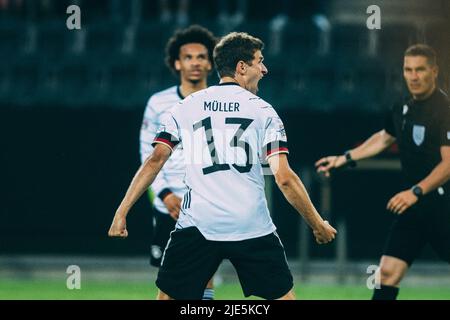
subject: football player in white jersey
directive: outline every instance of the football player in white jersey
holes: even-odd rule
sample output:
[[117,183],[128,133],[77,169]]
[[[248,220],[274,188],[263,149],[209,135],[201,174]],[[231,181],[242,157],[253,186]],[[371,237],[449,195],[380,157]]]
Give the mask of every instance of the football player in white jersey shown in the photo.
[[267,72],[262,56],[263,41],[244,33],[232,33],[222,38],[214,50],[214,60],[221,84],[197,92],[181,101],[162,117],[162,125],[154,141],[154,150],[137,172],[115,215],[108,235],[114,237],[127,237],[126,217],[131,207],[150,185],[171,154],[179,145],[183,146],[186,173],[185,182],[188,189],[181,204],[181,212],[164,254],[156,283],[159,289],[158,299],[201,299],[204,287],[223,259],[229,259],[236,270],[245,296],[255,295],[267,299],[295,299],[292,275],[288,265],[283,246],[277,234],[268,209],[264,191],[263,163],[268,162],[277,184],[289,203],[301,214],[312,229],[317,242],[321,244],[330,242],[335,238],[336,230],[323,220],[312,204],[300,179],[289,167],[287,155],[288,151],[286,134],[281,120],[270,104],[256,96],[259,81]]
[[[145,109],[140,134],[140,151],[142,163],[153,151],[152,143],[156,135],[160,123],[161,115],[178,102],[192,93],[207,88],[207,78],[212,69],[212,55],[216,40],[214,35],[208,30],[196,24],[187,28],[176,31],[166,44],[165,61],[167,66],[180,80],[180,84],[154,94],[150,98]],[[155,197],[153,201],[154,215],[153,219],[154,225],[151,249],[150,264],[159,268],[164,249],[170,236],[170,232],[175,228],[175,224],[179,214],[181,199],[188,188],[183,182],[185,167],[181,148],[177,148],[155,179],[151,187]],[[204,293],[204,299],[213,299],[214,295],[213,283],[211,279]]]

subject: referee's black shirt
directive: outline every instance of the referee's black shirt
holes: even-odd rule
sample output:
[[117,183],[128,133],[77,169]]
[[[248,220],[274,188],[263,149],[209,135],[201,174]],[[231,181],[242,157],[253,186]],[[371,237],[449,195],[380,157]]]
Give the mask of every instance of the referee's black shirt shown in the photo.
[[[448,96],[440,89],[436,89],[431,96],[424,100],[415,100],[411,98],[404,104],[398,104],[394,106],[386,120],[385,127],[386,132],[395,137],[399,147],[402,169],[407,181],[411,186],[423,180],[442,160],[440,150],[441,146],[450,146],[450,101]],[[444,185],[445,195],[450,195],[450,181]]]

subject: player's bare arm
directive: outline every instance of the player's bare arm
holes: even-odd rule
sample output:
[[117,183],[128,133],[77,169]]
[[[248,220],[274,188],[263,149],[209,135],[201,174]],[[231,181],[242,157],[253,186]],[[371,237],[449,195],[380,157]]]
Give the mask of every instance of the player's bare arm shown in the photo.
[[[374,134],[369,138],[365,142],[359,146],[349,151],[350,156],[353,161],[356,161],[372,157],[380,153],[386,149],[394,143],[396,139],[388,133],[384,129]],[[329,156],[322,158],[315,163],[316,168],[319,173],[323,172],[326,177],[330,177],[330,170],[334,168],[338,168],[346,164],[348,160],[345,155],[340,155],[338,156]]]
[[169,147],[163,144],[157,144],[153,152],[145,161],[138,170],[133,179],[119,207],[116,212],[111,226],[108,233],[109,237],[120,237],[125,238],[128,234],[126,228],[126,217],[130,209],[151,184],[163,166],[170,156],[171,150]]
[[[442,160],[433,170],[430,174],[417,184],[421,189],[423,194],[424,195],[440,187],[450,180],[450,146],[441,146],[440,151]],[[388,201],[387,209],[397,214],[401,214],[416,203],[419,199],[417,195],[415,195],[411,188],[397,194]]]
[[287,158],[286,154],[277,154],[272,156],[268,159],[270,167],[275,177],[276,183],[289,203],[300,213],[308,224],[313,230],[317,243],[322,244],[330,242],[334,239],[337,232],[327,221],[324,221],[313,205],[303,184],[300,179],[290,167]]

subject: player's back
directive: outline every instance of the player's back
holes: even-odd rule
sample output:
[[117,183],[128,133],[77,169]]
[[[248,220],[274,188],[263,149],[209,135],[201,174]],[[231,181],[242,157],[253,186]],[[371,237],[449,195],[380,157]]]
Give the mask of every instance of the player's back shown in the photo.
[[265,158],[263,147],[273,138],[274,124],[279,132],[280,126],[277,121],[282,124],[273,108],[263,100],[237,85],[227,83],[199,91],[182,101],[179,106],[173,108],[172,114],[181,138],[186,164],[186,176],[185,181],[189,189],[183,200],[182,209],[178,223],[178,227],[196,226],[206,238],[213,240],[240,240],[262,236],[273,232],[275,228],[270,217],[264,192],[264,177],[262,173],[261,158]]

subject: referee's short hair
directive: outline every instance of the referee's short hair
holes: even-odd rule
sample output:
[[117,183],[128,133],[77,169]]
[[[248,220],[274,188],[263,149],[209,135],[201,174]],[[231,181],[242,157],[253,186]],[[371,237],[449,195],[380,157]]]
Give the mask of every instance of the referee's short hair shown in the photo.
[[214,49],[214,60],[216,69],[220,77],[228,76],[230,77],[234,77],[237,63],[240,61],[244,61],[249,65],[251,65],[254,55],[257,50],[263,50],[264,44],[261,40],[246,33],[242,32],[232,32],[221,39]]
[[405,58],[407,56],[422,56],[426,57],[429,64],[429,65],[433,66],[437,65],[436,58],[436,53],[434,49],[430,46],[425,44],[415,44],[406,49],[406,50],[404,54]]
[[208,52],[208,58],[211,63],[213,63],[213,51],[216,44],[217,40],[214,36],[211,31],[199,25],[193,25],[187,28],[177,30],[173,35],[168,41],[166,45],[165,52],[165,63],[176,76],[179,72],[174,68],[175,61],[179,59],[180,52],[180,48],[184,45],[192,43],[198,43],[203,45],[207,48]]

